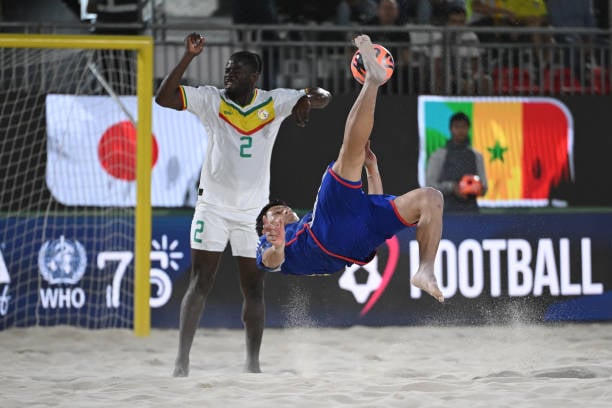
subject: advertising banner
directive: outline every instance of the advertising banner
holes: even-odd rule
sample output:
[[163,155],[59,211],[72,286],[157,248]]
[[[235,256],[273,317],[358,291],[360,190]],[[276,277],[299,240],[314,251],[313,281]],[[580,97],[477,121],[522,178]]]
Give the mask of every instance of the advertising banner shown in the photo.
[[[134,260],[133,217],[125,216],[120,217],[90,216],[74,217],[50,215],[46,217],[20,217],[0,218],[0,230],[13,231],[12,239],[0,243],[0,329],[15,326],[46,325],[66,324],[91,328],[118,327],[131,327],[133,323]],[[189,269],[189,237],[190,217],[156,217],[153,223],[150,256],[151,263],[150,276],[151,285],[150,306],[154,310],[165,305],[172,295],[172,281]]]
[[273,304],[280,315],[268,318],[268,324],[292,325],[298,323],[340,326],[346,325],[483,324],[537,323],[553,321],[612,320],[612,240],[609,233],[612,222],[612,213],[542,214],[504,215],[449,215],[444,218],[444,230],[435,265],[435,273],[446,300],[443,305],[409,284],[410,278],[418,270],[418,247],[414,229],[408,229],[387,241],[379,250],[377,258],[363,268],[352,266],[329,277],[309,278],[267,274],[267,305]]
[[[509,215],[447,215],[444,220],[444,231],[434,270],[447,301],[442,305],[410,284],[409,279],[418,269],[418,246],[413,229],[407,229],[382,245],[371,263],[363,267],[351,266],[332,275],[321,277],[298,277],[272,273],[266,274],[266,325],[270,327],[316,325],[328,326],[438,324],[497,324],[523,322],[612,320],[612,212],[592,213],[519,214]],[[68,324],[93,328],[112,326],[130,327],[133,309],[133,245],[130,237],[105,239],[105,233],[93,227],[113,221],[94,217],[39,219],[0,219],[0,228],[36,230],[38,236],[16,233],[17,239],[0,243],[0,329],[16,326]],[[152,326],[158,328],[177,327],[181,300],[188,284],[190,267],[189,232],[191,216],[154,216],[151,249],[151,290]],[[242,327],[240,316],[242,304],[236,263],[226,251],[201,324],[208,327]]]
[[478,202],[482,206],[548,206],[552,200],[551,191],[563,183],[570,183],[574,180],[573,147],[574,124],[572,116],[568,108],[561,101],[551,98],[529,97],[458,97],[420,96],[418,108],[420,145],[419,166],[419,184],[425,186],[425,175],[428,158],[439,148],[444,147],[450,139],[450,117],[457,112],[465,113],[471,120],[470,140],[472,147],[483,155],[489,188],[487,194]]

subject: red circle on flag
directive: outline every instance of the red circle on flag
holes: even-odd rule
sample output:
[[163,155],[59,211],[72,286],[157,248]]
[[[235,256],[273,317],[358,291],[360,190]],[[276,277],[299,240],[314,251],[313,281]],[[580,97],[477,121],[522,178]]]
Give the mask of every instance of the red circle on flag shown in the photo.
[[[133,124],[129,121],[122,121],[114,124],[105,130],[98,144],[98,158],[100,163],[107,173],[116,178],[127,181],[134,181],[136,178],[136,147],[137,131]],[[155,137],[152,133],[152,169],[155,165],[158,158],[158,145]]]

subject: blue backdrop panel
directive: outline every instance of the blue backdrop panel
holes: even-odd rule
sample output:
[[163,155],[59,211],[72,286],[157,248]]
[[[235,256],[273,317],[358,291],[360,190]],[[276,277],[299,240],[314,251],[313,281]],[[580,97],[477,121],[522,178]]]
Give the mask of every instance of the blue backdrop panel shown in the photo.
[[[410,286],[409,279],[418,266],[418,249],[414,229],[407,229],[380,247],[376,260],[364,268],[352,268],[323,277],[298,277],[269,273],[266,277],[266,325],[270,327],[316,325],[325,326],[439,324],[493,324],[514,322],[612,320],[612,212],[582,213],[548,213],[447,215],[435,270],[447,299],[443,305]],[[133,272],[133,260],[126,265],[124,279],[116,280],[119,258],[129,256],[132,250],[129,239],[95,240],[93,226],[112,221],[90,217],[70,218],[56,217],[52,220],[39,218],[19,219],[0,219],[0,227],[15,229],[15,241],[0,242],[0,328],[36,324],[69,324],[87,327],[105,327],[111,319],[132,318],[130,276]],[[189,230],[191,216],[155,216],[151,249],[151,286],[152,326],[159,328],[177,327],[180,303],[188,283],[190,267]],[[240,315],[242,306],[237,267],[228,250],[224,253],[221,267],[200,325],[208,327],[241,327]],[[63,281],[49,271],[53,245],[65,248],[72,256],[63,267]],[[111,294],[118,286],[123,295],[117,303]],[[111,259],[102,265],[101,259]]]

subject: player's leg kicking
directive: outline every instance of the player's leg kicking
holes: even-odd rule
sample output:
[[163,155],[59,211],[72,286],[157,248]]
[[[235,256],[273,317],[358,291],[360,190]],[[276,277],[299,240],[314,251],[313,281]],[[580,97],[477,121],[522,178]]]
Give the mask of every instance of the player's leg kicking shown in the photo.
[[352,181],[360,181],[365,157],[365,146],[370,136],[373,127],[375,106],[378,89],[386,78],[385,69],[377,63],[374,49],[369,37],[365,35],[361,35],[353,39],[362,56],[366,72],[364,84],[347,117],[343,142],[338,158],[333,167],[334,172],[343,178]]
[[[365,157],[365,146],[369,139],[373,127],[375,106],[378,89],[385,81],[386,75],[384,68],[377,63],[374,50],[370,38],[366,35],[359,35],[354,41],[361,53],[366,71],[364,84],[347,117],[343,142],[338,158],[333,167],[334,172],[343,178],[352,181],[360,181]],[[424,188],[415,190],[396,198],[395,202],[401,216],[408,221],[417,223],[416,239],[419,243],[420,263],[419,269],[411,280],[412,284],[425,291],[441,302],[444,300],[433,272],[434,262],[442,232],[442,221],[443,199],[439,191],[429,188]]]

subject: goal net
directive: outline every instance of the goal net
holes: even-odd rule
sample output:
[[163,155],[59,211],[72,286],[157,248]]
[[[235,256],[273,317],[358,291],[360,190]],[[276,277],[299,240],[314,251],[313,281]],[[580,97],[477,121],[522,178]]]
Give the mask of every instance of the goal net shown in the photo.
[[149,328],[149,252],[151,244],[150,178],[151,160],[154,154],[151,141],[152,41],[145,37],[133,37],[0,35],[0,206],[0,330],[19,326],[68,324],[89,328],[134,328],[136,334],[147,335]]

